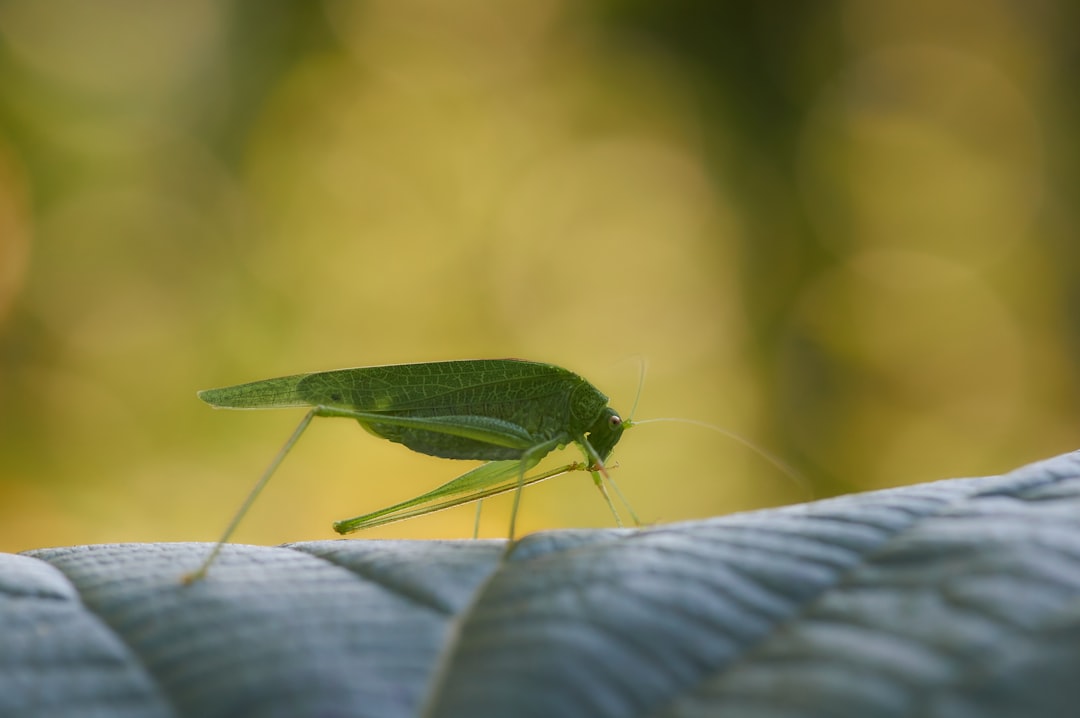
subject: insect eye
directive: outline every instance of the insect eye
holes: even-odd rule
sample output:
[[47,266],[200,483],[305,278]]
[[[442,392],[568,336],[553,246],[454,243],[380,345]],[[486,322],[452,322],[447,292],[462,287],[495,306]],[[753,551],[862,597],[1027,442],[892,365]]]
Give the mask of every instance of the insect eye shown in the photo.
[[622,424],[622,420],[620,416],[614,414],[609,417],[608,421],[610,428],[617,428]]

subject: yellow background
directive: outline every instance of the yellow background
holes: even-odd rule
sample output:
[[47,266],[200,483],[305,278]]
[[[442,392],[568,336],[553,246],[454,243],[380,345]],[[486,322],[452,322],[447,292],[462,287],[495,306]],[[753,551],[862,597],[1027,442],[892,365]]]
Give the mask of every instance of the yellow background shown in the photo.
[[[1080,412],[1076,403],[1078,174],[1076,4],[909,0],[764,3],[377,0],[298,3],[6,0],[0,17],[0,550],[112,541],[213,540],[302,412],[214,412],[195,399],[195,390],[303,371],[441,359],[510,356],[553,362],[585,375],[627,414],[637,393],[639,357],[649,364],[637,417],[676,416],[709,421],[745,435],[792,465],[817,497],[955,476],[994,473],[1080,445]],[[234,538],[256,544],[331,537],[330,522],[412,496],[470,468],[378,441],[347,420],[316,421]],[[805,500],[807,489],[740,445],[697,427],[660,423],[628,432],[614,454],[620,486],[647,522],[688,519]],[[521,528],[608,526],[612,519],[584,474],[533,487],[524,498]],[[472,530],[470,507],[378,530],[368,536],[467,536]],[[505,535],[508,502],[492,501],[485,513],[483,535]]]

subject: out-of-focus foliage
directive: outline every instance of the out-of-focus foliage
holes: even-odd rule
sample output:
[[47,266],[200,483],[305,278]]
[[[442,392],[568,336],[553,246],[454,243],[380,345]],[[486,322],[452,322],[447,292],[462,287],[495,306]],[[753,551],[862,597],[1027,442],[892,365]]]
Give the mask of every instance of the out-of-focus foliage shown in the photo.
[[[503,355],[550,361],[581,372],[628,413],[637,389],[637,355],[650,363],[637,415],[706,419],[747,435],[793,465],[821,495],[960,474],[991,473],[1080,444],[1076,393],[1078,253],[1077,6],[1068,2],[849,0],[807,4],[532,0],[510,3],[382,0],[312,3],[5,0],[0,15],[0,550],[73,543],[213,538],[299,417],[289,412],[214,413],[196,401],[194,390],[296,372],[382,363]],[[468,468],[381,443],[348,422],[326,420],[309,432],[237,535],[240,541],[271,542],[328,537],[330,521],[416,494]],[[800,487],[739,446],[693,426],[657,425],[635,429],[619,444],[617,478],[643,518],[662,522],[806,499]],[[607,525],[606,509],[585,477],[567,477],[530,491],[522,507],[524,528]],[[460,536],[471,532],[466,508],[382,530],[377,536]],[[507,507],[495,500],[485,513],[484,534],[503,534]]]

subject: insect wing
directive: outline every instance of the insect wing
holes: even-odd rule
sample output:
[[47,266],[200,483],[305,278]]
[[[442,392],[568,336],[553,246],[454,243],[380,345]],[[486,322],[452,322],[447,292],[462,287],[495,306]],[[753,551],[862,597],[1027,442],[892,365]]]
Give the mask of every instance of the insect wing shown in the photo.
[[[463,360],[457,361],[365,367],[314,373],[302,377],[296,391],[311,405],[340,405],[371,412],[390,412],[413,415],[480,415],[514,421],[516,417],[503,415],[509,407],[516,407],[567,393],[584,380],[566,370],[551,365],[513,360]],[[496,408],[495,414],[483,409]]]
[[302,396],[298,389],[301,383],[310,374],[298,374],[282,377],[252,382],[227,387],[198,391],[198,397],[206,403],[219,408],[251,409],[300,407],[311,406],[309,402]]

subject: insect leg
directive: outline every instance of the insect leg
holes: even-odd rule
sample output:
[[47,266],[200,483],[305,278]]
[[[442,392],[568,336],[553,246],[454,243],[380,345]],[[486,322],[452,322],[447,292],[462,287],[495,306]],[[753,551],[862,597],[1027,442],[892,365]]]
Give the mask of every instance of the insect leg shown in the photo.
[[488,417],[470,415],[419,417],[392,414],[388,413],[384,414],[322,405],[313,408],[315,416],[353,418],[364,424],[379,424],[418,429],[430,432],[459,437],[496,446],[531,451],[534,439],[521,427],[508,422]]
[[608,472],[603,462],[596,451],[584,436],[576,440],[590,464],[590,470],[594,483],[600,491],[612,512],[618,528],[623,526],[621,519],[604,485],[605,480],[609,483],[637,526],[641,525],[640,520],[628,501]]
[[315,410],[307,413],[252,489],[226,528],[224,532],[197,570],[184,576],[181,581],[185,584],[190,584],[203,578],[223,547],[268,481],[308,426],[315,415]]
[[[519,460],[514,460],[490,461],[421,496],[363,515],[335,522],[332,528],[340,534],[345,534],[427,514],[516,490],[518,486]],[[586,463],[576,462],[526,477],[525,484],[530,485],[572,471],[586,470]]]
[[508,538],[512,541],[515,536],[516,518],[520,504],[521,494],[525,484],[525,474],[528,469],[535,464],[544,456],[561,445],[566,443],[564,437],[558,437],[528,449],[523,453],[519,463],[518,482],[512,507]]

